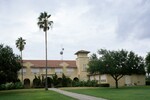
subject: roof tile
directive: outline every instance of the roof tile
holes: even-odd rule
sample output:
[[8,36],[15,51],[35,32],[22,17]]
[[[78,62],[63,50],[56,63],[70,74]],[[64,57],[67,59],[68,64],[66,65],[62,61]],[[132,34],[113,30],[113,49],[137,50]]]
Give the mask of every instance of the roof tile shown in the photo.
[[[47,63],[48,63],[48,67],[55,67],[53,68],[58,67],[63,67],[61,66],[59,65],[64,62],[68,64],[67,68],[68,67],[74,68],[78,67],[76,65],[76,61],[74,60],[48,60]],[[29,62],[33,64],[32,68],[33,67],[45,67],[45,65],[46,61],[44,60],[23,60],[24,63]]]

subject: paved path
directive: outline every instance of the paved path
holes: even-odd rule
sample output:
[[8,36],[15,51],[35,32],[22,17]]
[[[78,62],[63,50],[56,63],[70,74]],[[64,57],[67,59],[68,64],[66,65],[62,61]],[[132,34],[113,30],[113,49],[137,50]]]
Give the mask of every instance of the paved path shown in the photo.
[[59,93],[66,95],[79,100],[107,100],[105,99],[95,97],[82,94],[74,93],[62,90],[55,88],[49,88],[49,90],[52,90]]

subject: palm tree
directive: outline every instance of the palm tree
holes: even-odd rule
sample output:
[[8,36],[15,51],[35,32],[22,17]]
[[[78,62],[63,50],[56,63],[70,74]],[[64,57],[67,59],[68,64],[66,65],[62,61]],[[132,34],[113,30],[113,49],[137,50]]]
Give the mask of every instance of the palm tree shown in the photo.
[[46,79],[45,86],[45,90],[48,90],[47,79],[47,31],[51,28],[52,30],[52,27],[53,21],[49,21],[49,19],[51,16],[52,15],[48,15],[47,12],[43,12],[43,14],[42,12],[38,18],[38,23],[37,23],[40,29],[44,29],[43,30],[45,33],[45,50],[46,56],[45,54],[46,58],[45,57],[46,61],[45,63],[46,65]]
[[21,70],[22,78],[21,79],[23,84],[23,66],[22,53],[23,49],[24,51],[24,47],[26,43],[25,41],[27,41],[21,37],[17,39],[16,42],[16,46],[19,50],[21,53],[21,59],[22,69]]

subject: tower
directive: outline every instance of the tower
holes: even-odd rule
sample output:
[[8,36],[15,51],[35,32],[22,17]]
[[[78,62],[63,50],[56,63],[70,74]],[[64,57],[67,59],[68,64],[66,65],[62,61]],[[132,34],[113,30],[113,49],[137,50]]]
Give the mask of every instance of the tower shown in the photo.
[[76,62],[78,72],[77,75],[78,73],[78,77],[80,80],[84,80],[87,81],[88,80],[88,76],[86,75],[88,75],[87,71],[88,65],[89,60],[88,53],[91,53],[89,51],[82,50],[78,51],[74,54],[77,55]]

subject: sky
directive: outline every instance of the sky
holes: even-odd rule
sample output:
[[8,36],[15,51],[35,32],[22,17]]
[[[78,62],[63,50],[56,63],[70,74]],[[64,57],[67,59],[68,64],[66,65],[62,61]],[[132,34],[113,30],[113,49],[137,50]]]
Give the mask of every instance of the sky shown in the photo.
[[61,49],[64,48],[63,59],[66,60],[75,60],[76,58],[75,52],[81,50],[85,50],[90,51],[90,55],[100,49],[117,50],[126,49],[124,50],[132,51],[139,55],[144,57],[150,50],[150,0],[0,0],[0,44],[8,45],[13,49],[14,53],[20,55],[19,51],[16,47],[15,43],[18,38],[21,37],[26,40],[25,48],[23,51],[23,59],[33,60],[34,59],[45,60],[45,42],[44,32],[37,27],[38,18],[41,12],[45,11],[49,14],[51,14],[50,20],[54,21],[53,28],[48,31],[48,60],[59,60],[63,58],[60,54]]

